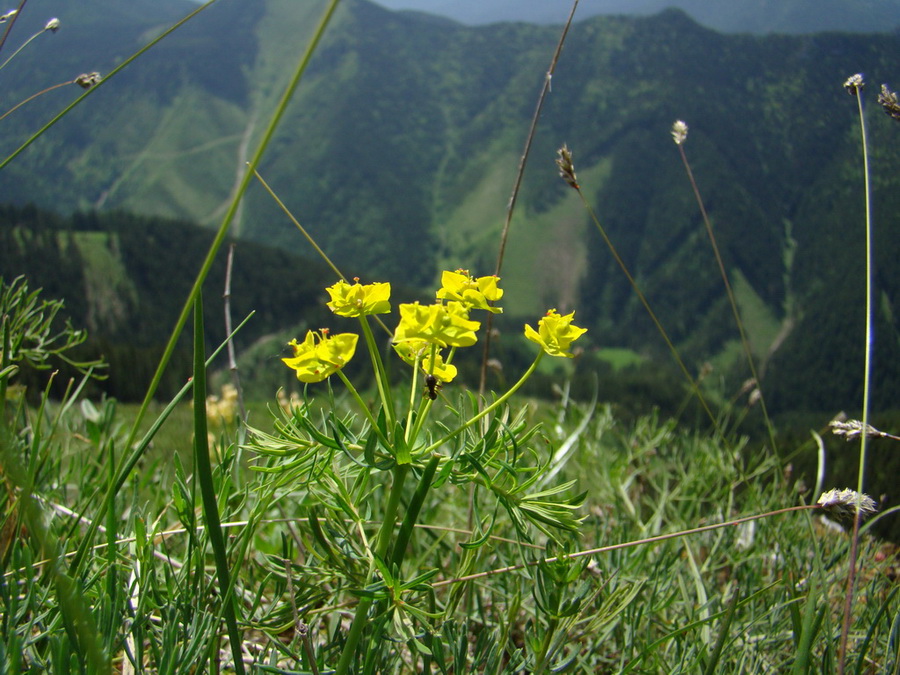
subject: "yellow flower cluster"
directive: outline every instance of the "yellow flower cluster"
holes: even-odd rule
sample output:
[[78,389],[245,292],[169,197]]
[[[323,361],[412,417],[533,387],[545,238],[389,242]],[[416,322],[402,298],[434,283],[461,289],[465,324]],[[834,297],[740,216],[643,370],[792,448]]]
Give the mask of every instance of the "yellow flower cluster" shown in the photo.
[[354,279],[355,283],[351,285],[342,280],[325,290],[331,295],[331,302],[326,304],[335,314],[346,317],[358,317],[373,314],[389,313],[392,309],[389,301],[391,288],[389,283],[378,283],[367,285],[360,284],[358,279]]
[[572,358],[574,355],[568,351],[571,344],[588,330],[571,324],[574,318],[574,312],[563,316],[559,315],[555,309],[551,309],[539,322],[537,332],[530,325],[525,325],[525,336],[530,340],[540,345],[548,355]]
[[[441,349],[473,346],[481,323],[469,318],[470,311],[477,308],[498,314],[502,309],[492,305],[504,296],[497,276],[473,277],[465,270],[443,271],[441,288],[437,291],[435,304],[406,303],[399,305],[400,320],[392,339],[395,350],[405,362],[421,368],[440,382],[450,382],[457,374],[457,368],[444,359]],[[299,380],[308,383],[322,381],[344,366],[355,353],[358,336],[350,333],[331,335],[324,328],[321,332],[309,331],[301,344],[292,339],[293,356],[282,360],[295,371]],[[389,283],[360,284],[357,278],[352,285],[342,280],[326,289],[331,299],[326,305],[338,316],[360,317],[391,312]],[[573,357],[568,348],[587,330],[573,325],[574,312],[561,317],[554,308],[541,319],[537,330],[525,325],[525,336],[542,347],[547,354],[554,356]]]
[[359,335],[348,333],[331,336],[326,329],[321,331],[309,331],[301,344],[295,339],[288,344],[293,348],[293,357],[282,359],[285,364],[296,371],[296,376],[301,382],[312,383],[319,382],[329,377],[345,365],[354,355]]

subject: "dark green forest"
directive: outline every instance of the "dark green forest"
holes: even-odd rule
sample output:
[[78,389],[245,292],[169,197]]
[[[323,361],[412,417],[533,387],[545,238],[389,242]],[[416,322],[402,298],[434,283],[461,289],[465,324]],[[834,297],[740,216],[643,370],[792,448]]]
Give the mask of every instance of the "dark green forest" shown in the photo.
[[[94,383],[95,390],[125,401],[141,400],[213,237],[210,232],[189,223],[135,215],[122,212],[99,213],[83,212],[65,218],[30,206],[22,207],[0,207],[0,273],[7,281],[24,274],[31,288],[43,288],[42,298],[65,301],[65,316],[77,328],[85,328],[90,336],[79,355],[83,359],[102,357],[109,365],[107,380]],[[325,265],[251,242],[236,242],[231,282],[231,313],[234,326],[254,311],[254,316],[234,340],[239,351],[266,335],[293,328],[301,329],[329,324],[329,314],[322,304],[323,289],[332,277]],[[216,259],[206,286],[205,318],[210,349],[218,346],[225,337],[224,300],[226,258]],[[189,341],[185,338],[161,387],[159,396],[170,397],[186,380],[190,371]],[[39,382],[38,373],[32,373],[32,382]],[[64,377],[56,385],[64,388]]]

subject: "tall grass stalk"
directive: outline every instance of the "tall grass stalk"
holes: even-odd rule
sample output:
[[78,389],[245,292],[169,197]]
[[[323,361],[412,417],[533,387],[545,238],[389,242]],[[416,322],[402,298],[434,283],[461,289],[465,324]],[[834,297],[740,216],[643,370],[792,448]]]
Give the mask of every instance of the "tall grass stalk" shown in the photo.
[[[282,118],[337,7],[339,0],[331,0],[328,5],[310,41],[298,62],[258,146],[224,216],[191,290],[185,302],[133,424],[126,443],[129,448],[137,436],[140,425],[153,398],[198,295],[226,236],[231,223],[252,177]],[[82,563],[92,537],[86,536],[82,543],[82,548],[73,562],[75,570]],[[166,35],[216,0],[210,1],[164,33]],[[79,101],[83,96],[43,128],[46,129]],[[1,164],[0,169],[27,146],[30,141]],[[145,51],[149,46],[121,65],[116,71]],[[112,496],[106,495],[105,504]]]
[[774,427],[770,419],[762,390],[762,384],[759,378],[749,342],[732,287],[730,283],[711,223],[684,148],[685,137],[676,135],[673,130],[677,147],[701,214],[708,235],[739,333],[741,342],[756,389],[759,393],[759,401],[772,448],[777,450]]
[[236,599],[234,595],[228,563],[227,552],[219,515],[213,474],[209,456],[210,452],[208,437],[206,405],[206,372],[202,302],[202,295],[198,295],[195,303],[194,314],[193,401],[194,459],[202,499],[204,519],[208,536],[213,552],[220,591],[223,612],[227,628],[235,673],[243,675],[242,644],[235,611]]
[[[504,225],[501,234],[494,275],[500,276],[505,256],[505,251],[512,219],[523,179],[524,173],[545,101],[551,90],[552,78],[555,70],[580,0],[573,0],[572,7],[559,39],[544,80],[526,138],[522,155],[520,159],[512,190],[507,207]],[[479,384],[479,394],[483,395],[486,387],[487,367],[490,352],[493,321],[492,313],[487,319],[486,333],[481,364]]]
[[438,588],[504,574],[529,568],[541,564],[581,558],[665,541],[677,538],[739,525],[748,522],[793,512],[823,509],[819,504],[793,506],[713,524],[670,533],[663,534],[622,543],[582,550],[563,555],[543,558],[539,560],[507,566],[456,578],[439,581],[432,584],[433,588]]
[[[315,239],[285,204],[269,184],[261,175],[258,170],[254,168],[253,173],[262,186],[296,228],[312,247],[316,253],[330,268],[335,274],[339,280],[347,281],[347,278],[315,240]],[[392,331],[388,328],[380,316],[374,314],[373,318],[387,335],[391,335]],[[367,341],[371,336],[370,331],[366,331],[367,323],[363,327]]]
[[1,121],[20,108],[43,95],[60,88],[75,84],[78,82],[77,78],[53,85],[33,94],[12,107],[0,116],[0,121]]
[[[861,93],[864,83],[861,75],[853,75],[844,85],[850,94],[856,98],[860,125],[864,182],[865,216],[865,284],[866,288],[865,313],[865,352],[863,386],[862,421],[864,432],[860,434],[857,493],[861,495],[864,488],[867,451],[869,420],[871,386],[872,352],[874,339],[873,328],[873,279],[874,275],[872,249],[871,188],[867,137],[863,101]],[[838,675],[843,674],[851,624],[852,609],[857,567],[860,519],[858,515],[854,520],[851,541],[850,558],[838,660]]]
[[10,155],[0,163],[0,171],[5,167],[34,142],[45,133],[98,88],[104,84],[168,36],[213,4],[217,0],[209,0],[164,31],[159,35],[121,62],[93,86],[87,89],[78,97],[38,130]]
[[55,31],[59,24],[56,20],[56,28],[51,29],[49,24],[44,28],[35,33],[30,37],[4,61],[0,65],[0,70],[4,69],[8,64],[32,42],[49,30]]
[[18,7],[15,11],[15,13],[8,21],[2,36],[0,39],[0,52],[5,45],[9,35],[16,21],[21,14],[22,11],[28,0],[20,0]]
[[[653,309],[612,242],[593,209],[585,197],[580,186],[574,178],[574,169],[572,169],[572,180],[567,182],[575,189],[591,219],[630,285],[647,312],[664,341],[695,395],[715,428],[719,429],[719,422],[701,392],[698,383],[691,374]],[[560,151],[561,158],[568,157],[569,166],[571,166],[571,157],[567,148]],[[566,160],[560,159],[558,163]]]

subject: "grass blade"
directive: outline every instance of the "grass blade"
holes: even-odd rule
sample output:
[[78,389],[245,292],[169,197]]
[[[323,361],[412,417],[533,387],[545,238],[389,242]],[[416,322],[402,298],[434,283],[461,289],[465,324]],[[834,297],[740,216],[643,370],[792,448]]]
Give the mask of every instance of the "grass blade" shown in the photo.
[[225,543],[218,511],[209,453],[206,407],[206,372],[202,310],[202,300],[199,295],[195,304],[194,327],[193,418],[195,462],[198,480],[200,485],[205,525],[213,551],[223,605],[223,612],[229,635],[230,644],[234,660],[234,670],[240,675],[244,673],[241,649],[241,639],[236,619],[234,596],[232,592]]

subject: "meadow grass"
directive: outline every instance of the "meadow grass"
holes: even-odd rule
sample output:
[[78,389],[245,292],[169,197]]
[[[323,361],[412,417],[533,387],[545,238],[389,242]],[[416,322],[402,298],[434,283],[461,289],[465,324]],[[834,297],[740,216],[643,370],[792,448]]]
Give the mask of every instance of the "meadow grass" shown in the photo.
[[[896,514],[890,509],[863,523],[857,513],[873,510],[862,494],[868,419],[843,431],[861,439],[859,489],[822,495],[800,482],[780,457],[771,425],[769,443],[756,443],[735,431],[746,410],[735,403],[711,409],[705,425],[692,429],[649,412],[624,426],[605,405],[527,400],[516,391],[557,356],[563,364],[581,333],[570,317],[549,312],[527,336],[535,344],[535,361],[508,390],[478,396],[454,382],[451,359],[476,340],[472,316],[502,300],[491,277],[444,276],[431,323],[404,304],[396,331],[375,320],[388,311],[383,286],[348,284],[337,269],[329,305],[336,314],[333,333],[310,332],[286,361],[302,382],[294,398],[272,391],[269,400],[249,401],[249,417],[241,419],[234,390],[207,391],[207,369],[226,344],[207,354],[199,293],[241,197],[337,3],[331,1],[281,98],[188,297],[155,378],[157,384],[186,321],[194,311],[194,378],[165,406],[153,401],[153,384],[140,407],[85,401],[79,392],[98,364],[80,364],[84,379],[72,382],[64,399],[29,407],[15,381],[20,366],[45,366],[84,338],[72,328],[53,329],[58,303],[43,303],[22,282],[4,283],[0,401],[0,505],[0,672],[512,673],[531,672],[640,673],[900,673],[900,610],[895,547],[870,536],[872,524]],[[401,346],[424,343],[400,378],[387,374],[383,329]],[[358,348],[373,370],[370,390],[357,390],[341,368]],[[610,247],[616,250],[583,194],[567,149],[559,166]],[[731,299],[750,370],[756,372],[736,301]],[[705,393],[666,339],[695,396]],[[624,364],[633,355],[609,352],[609,361]],[[361,336],[340,332],[357,319]],[[447,308],[465,302],[465,320]],[[651,304],[628,275],[648,311]]]

